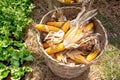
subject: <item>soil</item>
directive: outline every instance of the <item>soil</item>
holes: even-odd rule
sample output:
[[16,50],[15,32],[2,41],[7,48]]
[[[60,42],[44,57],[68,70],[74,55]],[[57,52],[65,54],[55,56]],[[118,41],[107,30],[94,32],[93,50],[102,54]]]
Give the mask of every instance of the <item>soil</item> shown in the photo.
[[[67,80],[69,79],[64,79],[57,76],[53,73],[52,72],[49,68],[45,63],[44,59],[41,53],[40,47],[37,42],[37,36],[36,38],[37,32],[34,28],[34,24],[30,24],[26,34],[25,41],[27,48],[32,51],[34,58],[34,60],[35,61],[26,63],[26,65],[31,67],[34,70],[30,73],[28,73],[26,74],[24,79],[27,80]],[[92,4],[92,8],[97,8],[99,13],[98,16],[98,17],[105,26],[106,29],[108,34],[108,39],[118,40],[120,33],[120,24],[119,26],[120,20],[120,0],[95,0],[93,6]],[[61,7],[63,6],[57,5],[55,4],[57,4],[55,0],[30,0],[35,4],[35,8],[32,11],[30,15],[34,22],[38,24],[43,16],[54,7],[53,5],[54,5]],[[94,78],[99,76],[93,75],[95,73],[91,71],[95,68],[94,67],[95,64],[92,66],[81,75],[76,78],[70,79],[68,80],[94,80],[96,79]],[[109,40],[110,44],[112,44],[120,48],[119,44],[120,41],[117,43],[116,44],[112,43],[113,42]],[[97,73],[95,74],[99,73],[99,69],[98,71],[96,70]],[[108,24],[105,23],[109,22],[108,23]],[[98,80],[97,78],[96,80]]]

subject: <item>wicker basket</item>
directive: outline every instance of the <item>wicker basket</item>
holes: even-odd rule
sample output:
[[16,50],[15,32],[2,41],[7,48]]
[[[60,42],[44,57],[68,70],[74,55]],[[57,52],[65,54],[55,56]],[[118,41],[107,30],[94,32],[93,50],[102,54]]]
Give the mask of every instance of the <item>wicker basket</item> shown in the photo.
[[[40,45],[40,47],[42,51],[42,53],[45,59],[46,63],[55,75],[57,75],[63,78],[71,78],[76,77],[80,75],[91,66],[89,65],[76,65],[71,67],[71,66],[61,63],[60,63],[56,60],[54,59],[46,53],[44,49],[41,44],[41,42],[44,36],[43,37],[42,32],[39,32],[37,36],[38,36],[38,41]],[[100,54],[98,55],[94,61],[95,63],[97,59],[98,61],[98,58],[102,55],[107,44],[107,35],[105,30],[103,26],[99,20],[95,18],[93,18],[92,21],[94,22],[95,26],[95,32],[99,33],[103,36],[99,36],[100,42],[101,47],[102,45],[102,50]],[[71,20],[77,16],[77,14],[82,10],[78,7],[63,7],[61,8],[63,12],[63,13],[67,18],[67,19]],[[50,17],[55,10],[53,10],[49,12],[45,15],[43,17],[40,23],[47,23],[45,22],[50,21]]]

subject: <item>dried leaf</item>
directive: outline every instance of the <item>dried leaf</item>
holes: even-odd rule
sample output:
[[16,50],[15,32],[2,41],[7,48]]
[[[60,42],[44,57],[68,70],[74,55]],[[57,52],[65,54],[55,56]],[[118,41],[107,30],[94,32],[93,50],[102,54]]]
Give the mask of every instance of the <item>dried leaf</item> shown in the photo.
[[79,24],[79,26],[86,24],[87,20],[88,21],[96,15],[97,15],[96,10],[98,9],[93,9],[95,10],[91,10],[89,11],[84,13],[79,19],[77,24]]
[[63,38],[65,33],[61,30],[57,31],[59,32],[52,32],[52,31],[48,33],[49,34],[45,37],[44,41],[45,41],[51,46],[52,46],[61,42],[62,40],[63,42]]
[[76,18],[71,21],[71,27],[73,26],[77,26],[76,25],[78,21],[85,11],[86,10],[85,7],[82,7],[82,8],[81,12],[79,12]]

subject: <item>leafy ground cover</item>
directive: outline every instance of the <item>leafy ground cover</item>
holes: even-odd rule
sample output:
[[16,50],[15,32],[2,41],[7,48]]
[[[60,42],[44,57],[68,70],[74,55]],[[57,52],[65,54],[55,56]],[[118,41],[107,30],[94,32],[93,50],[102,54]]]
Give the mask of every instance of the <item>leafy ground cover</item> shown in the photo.
[[29,11],[30,13],[33,7],[32,3],[28,0],[0,0],[0,80],[4,79],[8,76],[11,75],[11,79],[14,80],[18,80],[23,76],[25,72],[30,72],[31,70],[31,68],[24,66],[21,65],[26,61],[32,61],[33,59],[33,58],[30,51],[26,49],[23,39],[22,39],[24,35],[23,33],[25,30],[28,24],[29,23],[33,20],[27,16],[29,16]]

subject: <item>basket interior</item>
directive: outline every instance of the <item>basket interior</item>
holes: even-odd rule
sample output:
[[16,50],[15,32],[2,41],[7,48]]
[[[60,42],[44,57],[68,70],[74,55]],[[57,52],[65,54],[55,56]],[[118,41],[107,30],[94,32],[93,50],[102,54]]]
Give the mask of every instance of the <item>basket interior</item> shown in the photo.
[[[99,21],[95,18],[91,19],[91,20],[94,24],[95,25],[94,29],[95,33],[100,33],[101,35],[99,37],[101,49],[102,52],[104,50],[107,43],[107,38],[106,33],[100,21]],[[67,20],[71,20],[75,18],[76,18],[76,17],[81,10],[80,8],[74,7],[68,7],[64,8],[65,7],[61,8],[63,12],[63,15],[65,15],[67,19]],[[53,11],[48,12],[42,19],[40,23],[44,24],[49,21],[50,21],[51,16],[55,10],[51,10]],[[45,34],[44,36],[43,32],[40,32],[40,38],[42,42],[45,37]],[[103,54],[103,52],[99,54],[98,57]]]

